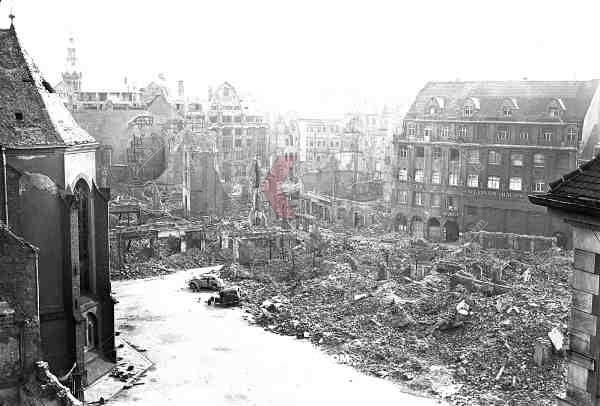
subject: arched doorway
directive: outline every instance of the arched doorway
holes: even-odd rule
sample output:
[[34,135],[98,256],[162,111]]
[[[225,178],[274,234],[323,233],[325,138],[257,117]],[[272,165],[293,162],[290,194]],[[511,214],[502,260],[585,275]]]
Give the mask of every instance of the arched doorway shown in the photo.
[[414,216],[411,220],[410,229],[411,235],[416,238],[424,238],[425,236],[424,224],[423,220],[419,217],[418,216]]
[[407,231],[407,220],[405,216],[401,213],[397,213],[394,219],[394,221],[393,226],[395,231]]
[[446,241],[453,242],[458,240],[459,236],[459,227],[455,220],[447,220],[444,227],[445,233],[445,237]]
[[433,241],[440,241],[441,239],[441,226],[439,220],[435,218],[430,218],[427,223],[427,234],[429,239]]
[[89,188],[85,180],[81,179],[77,183],[74,190],[74,194],[77,200],[78,222],[78,238],[79,242],[78,247],[79,255],[80,288],[81,292],[87,292],[91,290],[90,260],[89,245],[89,229],[90,213],[89,215],[90,200],[89,196],[90,192]]

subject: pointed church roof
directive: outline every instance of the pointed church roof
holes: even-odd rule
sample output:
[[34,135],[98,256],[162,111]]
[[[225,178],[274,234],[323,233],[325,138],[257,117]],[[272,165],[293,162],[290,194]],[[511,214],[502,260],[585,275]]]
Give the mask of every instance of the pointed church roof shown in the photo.
[[51,85],[46,81],[33,61],[21,46],[13,25],[8,29],[0,29],[0,144],[12,148],[49,147],[62,147],[83,144],[93,144],[97,141],[77,124]]

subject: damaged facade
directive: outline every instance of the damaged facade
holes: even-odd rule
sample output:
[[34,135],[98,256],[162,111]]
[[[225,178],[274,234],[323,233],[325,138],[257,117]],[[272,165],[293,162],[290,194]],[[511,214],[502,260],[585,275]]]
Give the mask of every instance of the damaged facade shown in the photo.
[[527,201],[527,193],[545,193],[549,181],[575,168],[579,149],[587,140],[598,119],[597,105],[599,96],[597,81],[579,82],[429,82],[419,93],[404,120],[402,130],[394,138],[395,157],[394,202],[393,218],[395,228],[410,231],[414,236],[451,241],[457,240],[460,233],[475,229],[480,221],[485,222],[485,231],[556,237],[560,245],[568,244],[568,228],[561,222],[548,216]]
[[0,188],[3,227],[2,232],[3,248],[0,260],[4,275],[15,275],[9,280],[2,278],[0,294],[3,310],[1,333],[10,350],[11,334],[18,330],[25,352],[21,352],[20,371],[12,370],[8,383],[22,389],[25,382],[34,371],[34,361],[47,361],[49,372],[63,377],[64,383],[78,399],[83,399],[83,388],[98,376],[97,360],[103,360],[110,365],[116,361],[114,342],[114,304],[111,294],[109,275],[108,225],[108,208],[109,190],[96,187],[96,140],[78,126],[58,95],[43,77],[33,62],[22,49],[13,26],[8,29],[0,30],[0,109],[2,157],[2,173]]

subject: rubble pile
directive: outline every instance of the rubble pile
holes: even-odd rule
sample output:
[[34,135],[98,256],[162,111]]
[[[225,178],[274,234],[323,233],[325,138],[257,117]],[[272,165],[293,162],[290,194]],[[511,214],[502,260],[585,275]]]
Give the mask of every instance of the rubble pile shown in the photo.
[[[473,399],[479,399],[479,405],[506,404],[553,404],[555,395],[562,391],[565,371],[562,351],[557,348],[540,367],[534,360],[534,347],[541,339],[547,346],[564,338],[570,297],[566,285],[571,258],[556,251],[538,255],[509,252],[480,251],[477,256],[469,257],[469,250],[451,250],[441,246],[429,245],[420,250],[430,256],[431,269],[422,277],[410,277],[412,260],[410,249],[394,250],[385,258],[386,243],[380,234],[377,238],[345,239],[339,236],[331,241],[328,251],[320,272],[304,272],[294,279],[281,277],[281,270],[257,274],[235,263],[221,275],[234,281],[243,288],[249,319],[273,332],[310,340],[332,354],[346,354],[355,367],[368,373],[403,383],[414,390],[431,392],[458,405],[472,404]],[[377,269],[383,263],[389,263],[389,278],[379,281]],[[393,244],[401,243],[410,248],[412,243],[395,239]],[[454,279],[457,269],[467,277]],[[457,265],[452,271],[448,263]]]
[[140,255],[144,248],[131,249],[132,254],[126,254],[126,262],[118,269],[111,268],[111,280],[118,280],[140,279],[170,274],[179,270],[207,266],[224,263],[230,260],[230,251],[217,249],[216,244],[207,244],[207,249],[203,251],[197,248],[190,248],[184,253],[178,252],[172,253],[163,247],[161,247],[147,256]]

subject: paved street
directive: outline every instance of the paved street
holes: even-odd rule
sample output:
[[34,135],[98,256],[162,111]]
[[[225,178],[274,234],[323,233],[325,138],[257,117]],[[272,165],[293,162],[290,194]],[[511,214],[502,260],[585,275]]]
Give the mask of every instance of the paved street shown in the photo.
[[143,380],[144,384],[122,392],[109,403],[120,406],[139,405],[208,405],[212,406],[229,405],[287,406],[298,405],[363,405],[380,403],[419,406],[440,404],[435,400],[416,397],[402,392],[391,382],[363,375],[348,366],[337,363],[307,342],[288,337],[279,336],[250,325],[243,319],[241,310],[215,308],[198,301],[200,295],[187,290],[184,285],[190,274],[188,270],[162,278],[112,283],[118,299],[116,328],[126,340],[148,351],[144,354],[156,364]]

